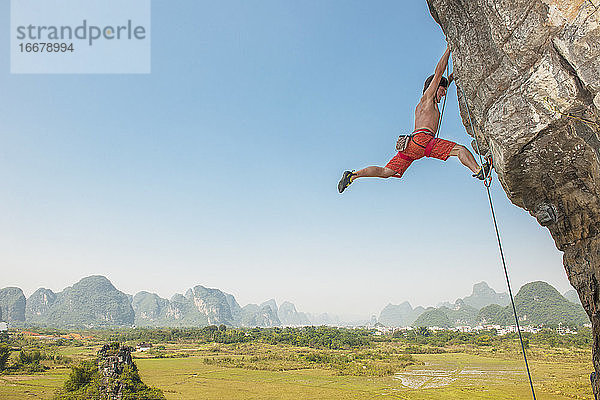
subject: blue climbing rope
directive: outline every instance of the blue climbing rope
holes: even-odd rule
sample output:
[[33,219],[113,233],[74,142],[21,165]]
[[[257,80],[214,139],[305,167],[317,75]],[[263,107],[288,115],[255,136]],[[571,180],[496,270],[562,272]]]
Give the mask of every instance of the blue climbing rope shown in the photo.
[[[439,134],[441,127],[444,114],[447,96],[447,92],[444,98],[442,109],[438,123],[437,129],[434,137],[437,138]],[[448,90],[450,85],[449,74],[449,65],[447,65],[446,73],[448,81],[448,85],[446,89]]]
[[[516,307],[515,305],[504,255],[500,236],[495,214],[490,189],[491,183],[491,179],[488,181],[484,179],[484,185],[486,189],[488,197],[493,221],[497,238],[500,253],[505,275],[514,315],[525,364],[533,398],[535,400],[536,398],[533,384],[527,359],[524,345],[519,323]],[[472,135],[475,138],[476,150],[479,156],[481,165],[483,166],[483,160],[471,117],[467,99],[461,86],[460,88],[466,107]],[[489,173],[491,177],[491,168]]]

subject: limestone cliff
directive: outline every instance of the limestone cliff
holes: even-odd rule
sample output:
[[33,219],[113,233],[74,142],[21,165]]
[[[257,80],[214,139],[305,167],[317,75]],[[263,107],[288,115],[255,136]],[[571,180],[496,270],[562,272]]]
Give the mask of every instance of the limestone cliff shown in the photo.
[[[27,301],[26,322],[33,325],[57,327],[78,328],[84,327],[91,328],[99,328],[121,326],[131,326],[134,322],[134,312],[127,295],[116,289],[106,277],[100,276],[89,276],[56,294],[47,289],[41,289],[35,292]],[[22,308],[25,310],[25,303]]]
[[21,289],[16,287],[7,287],[0,290],[0,320],[12,323],[21,323],[25,321],[25,311],[26,299]]
[[39,317],[48,312],[52,305],[56,300],[57,296],[52,290],[44,288],[40,288],[33,293],[26,301],[25,320],[29,322]]
[[599,161],[600,149],[600,0],[486,0],[478,1],[452,0],[427,0],[432,14],[447,36],[451,48],[463,122],[470,132],[466,103],[469,108],[476,134],[486,149],[491,148],[500,182],[512,202],[528,211],[542,225],[548,228],[558,248],[564,252],[564,266],[571,284],[576,288],[593,327],[593,363],[598,377],[600,370],[600,179]]

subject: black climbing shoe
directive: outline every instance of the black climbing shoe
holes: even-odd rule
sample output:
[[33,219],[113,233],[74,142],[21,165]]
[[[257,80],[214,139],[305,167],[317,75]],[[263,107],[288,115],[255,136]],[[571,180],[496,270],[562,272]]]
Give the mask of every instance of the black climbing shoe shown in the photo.
[[478,173],[471,175],[474,177],[480,180],[485,180],[488,176],[493,166],[492,167],[492,162],[491,157],[486,157],[483,165],[479,171]]
[[341,193],[352,183],[351,178],[354,174],[353,171],[345,171],[342,176],[338,184],[338,189],[339,193]]

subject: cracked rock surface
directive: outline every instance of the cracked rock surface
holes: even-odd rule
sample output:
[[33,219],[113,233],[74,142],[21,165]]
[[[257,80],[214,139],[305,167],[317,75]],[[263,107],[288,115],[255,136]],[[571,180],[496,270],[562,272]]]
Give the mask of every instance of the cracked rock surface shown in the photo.
[[593,337],[593,360],[596,376],[600,376],[600,172],[600,0],[427,0],[432,15],[446,34],[451,50],[463,124],[471,132],[466,104],[471,115],[473,128],[484,151],[491,149],[499,179],[510,200],[527,211],[543,226],[547,227],[559,250],[564,252],[563,262],[569,280],[576,289],[592,323]]

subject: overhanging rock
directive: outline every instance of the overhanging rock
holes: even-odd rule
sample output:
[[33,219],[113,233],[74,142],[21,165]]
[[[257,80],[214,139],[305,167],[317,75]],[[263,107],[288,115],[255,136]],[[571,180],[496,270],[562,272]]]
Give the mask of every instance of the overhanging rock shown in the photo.
[[499,179],[510,200],[516,205],[525,209],[550,231],[558,249],[564,252],[564,266],[570,282],[577,290],[591,321],[594,339],[593,360],[595,371],[600,374],[600,184],[599,158],[600,154],[600,0],[480,0],[427,0],[432,15],[442,28],[450,43],[456,81],[465,93],[459,92],[459,102],[464,125],[471,131],[464,102],[468,102],[477,138],[492,150]]

